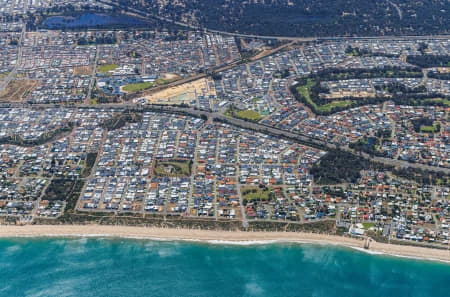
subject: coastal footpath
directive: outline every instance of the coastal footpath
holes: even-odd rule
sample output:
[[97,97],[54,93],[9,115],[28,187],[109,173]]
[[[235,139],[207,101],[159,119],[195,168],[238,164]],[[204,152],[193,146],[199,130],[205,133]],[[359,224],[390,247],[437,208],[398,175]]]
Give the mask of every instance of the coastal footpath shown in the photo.
[[347,247],[375,254],[383,254],[387,255],[445,262],[450,262],[450,250],[424,248],[420,247],[382,243],[376,242],[369,239],[359,239],[332,235],[298,232],[252,232],[230,231],[218,231],[186,229],[136,227],[128,226],[105,226],[92,224],[94,225],[26,225],[22,226],[0,225],[0,238],[29,237],[113,237],[158,240],[178,240],[197,241],[209,243],[228,244],[260,244],[277,242],[292,243],[306,243],[324,245],[335,245]]

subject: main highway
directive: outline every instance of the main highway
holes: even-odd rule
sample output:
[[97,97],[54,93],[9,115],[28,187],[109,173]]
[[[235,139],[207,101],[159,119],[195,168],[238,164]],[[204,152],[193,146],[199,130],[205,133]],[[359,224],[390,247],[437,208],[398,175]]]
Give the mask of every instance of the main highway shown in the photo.
[[[13,103],[1,103],[0,108],[73,108],[84,109],[86,108],[103,110],[107,109],[137,111],[153,110],[165,113],[169,113],[190,115],[196,117],[207,117],[212,120],[218,122],[223,122],[233,126],[294,141],[308,145],[308,144],[322,148],[325,150],[332,150],[338,148],[335,144],[325,142],[325,141],[305,135],[254,122],[247,121],[223,115],[222,113],[196,109],[188,107],[165,105],[143,105],[131,103],[105,104],[97,104],[93,105],[87,104],[74,105],[54,104],[35,104]],[[415,168],[450,174],[450,169],[446,168],[426,165],[425,164],[411,163],[406,161],[368,155],[362,152],[355,152],[347,147],[338,147],[341,149],[368,159],[388,165],[406,168]]]
[[[0,108],[18,108],[22,107],[45,108],[77,108],[114,109],[123,109],[139,111],[148,110],[152,109],[167,113],[180,113],[197,117],[206,117],[218,122],[225,122],[231,125],[245,129],[251,130],[303,143],[317,146],[326,150],[337,149],[336,145],[304,134],[295,133],[274,127],[230,117],[226,116],[221,113],[195,109],[188,107],[161,105],[142,105],[133,103],[101,104],[92,105],[88,104],[73,105],[63,104],[44,104],[6,103],[0,103]],[[266,39],[275,39],[289,41],[291,42],[258,56],[255,60],[268,56],[296,42],[329,40],[348,39],[378,39],[382,40],[403,39],[450,39],[450,35],[431,36],[393,36],[371,37],[297,37],[267,36],[253,35],[227,32],[202,28],[192,25],[172,20],[165,17],[146,13],[131,7],[124,7],[112,1],[106,0],[99,0],[99,2],[122,9],[129,14],[142,18],[155,18],[195,30],[204,30],[208,32],[229,35],[237,37],[244,37]],[[360,152],[356,153],[348,147],[338,147],[341,149],[384,164],[408,168],[416,168],[445,173],[450,175],[450,169],[422,164],[412,163],[405,161],[373,156]],[[168,88],[205,77],[215,73],[229,69],[236,66],[240,61],[236,61],[219,67],[209,69],[204,73],[154,88],[148,91],[152,93],[164,88]],[[21,41],[22,40],[24,31],[22,31]],[[138,95],[143,97],[146,93]],[[6,84],[1,84],[0,89]]]
[[[233,68],[239,65],[243,60],[237,60],[223,65],[215,66],[207,69],[202,73],[192,76],[181,79],[162,85],[151,88],[150,89],[128,95],[127,96],[128,100],[140,97],[148,96],[148,95],[156,93],[164,89],[170,88],[184,84],[203,78],[208,77],[216,73],[220,73]],[[290,42],[282,45],[276,48],[269,50],[263,52],[255,56],[249,58],[248,61],[251,62],[257,61],[274,54],[294,44],[296,42]]]

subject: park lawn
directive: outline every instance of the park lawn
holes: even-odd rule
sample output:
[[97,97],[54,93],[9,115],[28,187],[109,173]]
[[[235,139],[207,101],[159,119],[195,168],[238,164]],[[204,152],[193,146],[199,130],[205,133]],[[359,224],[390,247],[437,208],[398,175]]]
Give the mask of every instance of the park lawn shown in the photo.
[[442,179],[438,179],[437,181],[437,185],[443,186],[444,185],[448,185],[449,182],[450,184],[450,178],[446,178]]
[[140,83],[136,83],[125,85],[123,88],[124,91],[129,92],[135,92],[144,90],[149,88],[153,86],[154,84],[155,83],[147,82],[142,82]]
[[238,118],[250,120],[254,121],[262,119],[262,117],[258,112],[251,110],[244,110],[237,112],[236,116],[238,117]]
[[364,229],[368,229],[376,225],[375,223],[362,223],[364,228]]
[[97,68],[98,72],[102,73],[106,73],[115,69],[119,67],[119,65],[115,64],[109,64],[105,65],[102,65]]
[[432,126],[422,126],[420,127],[420,131],[426,133],[436,133],[440,132],[440,124],[438,123],[436,123]]
[[332,102],[318,107],[318,110],[322,112],[327,112],[331,111],[332,108],[337,107],[345,107],[352,104],[352,101],[350,100],[347,100],[343,101],[332,101]]
[[307,84],[296,88],[300,95],[301,94],[314,109],[319,112],[327,112],[331,111],[334,107],[346,107],[352,104],[353,102],[354,101],[348,100],[340,101],[336,100],[326,104],[322,105],[317,105],[311,98],[309,93],[309,89],[314,85],[314,81],[312,79],[308,79],[308,80]]
[[448,99],[442,98],[439,98],[435,99],[426,99],[425,102],[433,102],[442,103],[446,106],[450,106],[450,100]]
[[228,110],[224,112],[224,115],[229,117],[233,117],[232,112],[229,110]]
[[[156,177],[176,177],[183,176],[187,177],[191,175],[192,171],[192,160],[179,160],[175,159],[171,160],[167,160],[162,160],[164,161],[156,160],[153,170],[153,175]],[[171,171],[167,170],[167,168],[171,168]]]
[[420,128],[421,132],[434,132],[434,127],[432,126],[421,126]]
[[163,85],[173,81],[178,80],[178,78],[173,78],[171,79],[157,79],[155,82],[155,84],[159,85]]
[[241,192],[242,198],[248,202],[250,202],[254,200],[261,201],[270,201],[270,196],[271,188],[269,187],[261,188],[257,186],[249,186],[247,187],[243,187],[241,188]]
[[359,56],[359,54],[356,50],[355,48],[352,52],[346,53],[347,56]]
[[312,79],[308,79],[307,84],[299,87],[297,87],[297,92],[298,90],[299,94],[303,95],[304,97],[308,102],[310,104],[316,109],[318,109],[319,108],[317,104],[310,98],[309,89],[314,85],[314,81]]
[[179,79],[180,78],[173,78],[171,79],[158,79],[154,82],[143,82],[130,84],[123,86],[123,90],[127,92],[136,92],[144,90],[154,86],[159,86],[164,85]]

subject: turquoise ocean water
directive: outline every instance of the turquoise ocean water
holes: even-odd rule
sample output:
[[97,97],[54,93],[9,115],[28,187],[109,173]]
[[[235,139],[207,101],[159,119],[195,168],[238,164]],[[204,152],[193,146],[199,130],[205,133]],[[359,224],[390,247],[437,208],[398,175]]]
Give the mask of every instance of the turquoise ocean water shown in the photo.
[[87,238],[24,238],[20,239],[0,239],[0,296],[196,296],[381,296],[450,296],[450,264],[369,254],[346,248],[305,244],[272,244],[243,246],[174,241],[158,241],[123,239]]

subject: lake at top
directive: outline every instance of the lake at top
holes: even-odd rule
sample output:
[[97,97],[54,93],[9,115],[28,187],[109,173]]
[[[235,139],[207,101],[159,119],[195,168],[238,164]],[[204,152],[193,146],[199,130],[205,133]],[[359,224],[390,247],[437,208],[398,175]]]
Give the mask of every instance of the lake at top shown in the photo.
[[53,16],[48,18],[44,21],[44,25],[52,29],[84,27],[93,27],[109,25],[127,25],[144,24],[144,22],[136,18],[124,15],[113,15],[90,13],[80,15],[76,16]]

